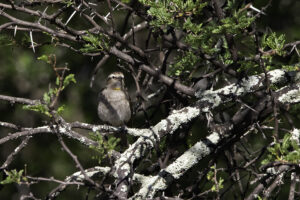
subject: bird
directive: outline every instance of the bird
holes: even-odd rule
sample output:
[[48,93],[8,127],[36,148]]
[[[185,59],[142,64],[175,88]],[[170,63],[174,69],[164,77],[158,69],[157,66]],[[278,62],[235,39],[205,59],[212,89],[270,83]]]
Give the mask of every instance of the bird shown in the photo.
[[125,87],[124,78],[124,74],[121,72],[113,72],[108,76],[106,80],[106,84],[105,88],[101,90],[98,96],[98,115],[102,122],[109,124],[113,126],[125,126],[128,121],[130,120],[131,116],[131,110],[129,96]]

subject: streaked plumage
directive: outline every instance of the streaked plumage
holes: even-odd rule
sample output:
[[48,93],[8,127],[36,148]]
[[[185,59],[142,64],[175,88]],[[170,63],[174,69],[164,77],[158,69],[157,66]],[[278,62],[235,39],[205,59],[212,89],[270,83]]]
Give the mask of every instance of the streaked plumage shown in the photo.
[[124,76],[122,72],[114,72],[108,76],[106,83],[106,87],[99,93],[98,116],[103,122],[108,123],[114,126],[122,126],[126,124],[130,120],[131,116],[131,111],[130,107],[129,98],[124,85]]

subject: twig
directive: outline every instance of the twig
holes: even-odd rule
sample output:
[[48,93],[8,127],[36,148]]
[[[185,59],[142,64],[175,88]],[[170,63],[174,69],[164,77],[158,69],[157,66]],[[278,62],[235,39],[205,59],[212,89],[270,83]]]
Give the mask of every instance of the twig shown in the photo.
[[30,105],[36,105],[41,103],[40,100],[32,100],[24,98],[16,97],[1,95],[0,96],[0,100],[8,101],[12,104],[18,103]]
[[8,167],[11,163],[16,155],[26,146],[29,140],[32,136],[29,136],[25,138],[18,147],[16,147],[14,151],[8,156],[6,160],[2,165],[0,168],[0,169],[4,169]]

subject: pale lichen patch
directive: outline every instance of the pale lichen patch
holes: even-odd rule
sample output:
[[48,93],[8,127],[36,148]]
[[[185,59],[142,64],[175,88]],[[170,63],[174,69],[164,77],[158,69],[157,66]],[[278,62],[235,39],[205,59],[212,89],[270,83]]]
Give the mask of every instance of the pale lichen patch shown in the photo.
[[65,127],[61,127],[60,125],[59,130],[59,132],[62,133],[66,133],[67,132]]
[[166,131],[167,129],[167,127],[168,123],[166,119],[165,119],[161,121],[157,124],[157,125],[152,128],[152,130],[156,133],[160,132],[161,131]]
[[[249,77],[242,79],[242,81],[241,82],[229,85],[222,88],[214,91],[208,90],[196,94],[197,97],[201,99],[198,101],[203,103],[208,102],[212,104],[212,108],[220,105],[221,104],[231,99],[226,100],[221,98],[221,95],[229,96],[231,95],[240,96],[253,91],[253,88],[257,89],[258,88],[263,86],[264,82],[260,80],[264,77],[264,73],[259,75],[249,76]],[[275,70],[268,72],[268,74],[270,78],[270,82],[274,84],[275,83],[281,82],[285,80],[285,72],[282,70],[277,69],[279,70]]]
[[293,129],[291,139],[296,141],[297,143],[298,145],[299,143],[300,133],[299,129]]
[[298,103],[300,100],[300,91],[297,89],[293,89],[295,90],[291,90],[284,94],[279,97],[278,100],[282,103]]
[[216,132],[214,132],[208,136],[207,139],[214,144],[217,144],[220,140],[220,135]]
[[126,185],[122,185],[120,190],[122,191],[120,192],[124,192],[124,193],[128,191],[128,187]]
[[142,197],[145,197],[142,199],[148,198],[152,198],[154,193],[159,190],[163,190],[166,189],[167,186],[166,181],[165,179],[159,176],[156,176],[149,179],[148,180],[139,192]]
[[132,128],[128,128],[127,131],[127,133],[133,136],[143,136],[148,135],[150,131],[148,130],[150,129],[140,129]]
[[[199,141],[201,142],[198,142],[187,151],[174,162],[166,168],[166,171],[170,173],[173,177],[177,179],[181,177],[185,171],[198,163],[198,160],[211,153],[211,149],[203,141]],[[212,133],[208,138],[212,143],[217,144],[218,141],[219,143],[220,138],[218,134],[216,133]]]
[[126,175],[128,175],[130,170],[130,165],[127,163],[123,164],[122,164],[120,169],[125,171],[129,171],[127,173],[125,172]]
[[81,143],[86,143],[86,139],[84,137],[80,137],[79,140]]
[[[249,78],[243,80],[242,84],[243,88],[247,91],[245,92],[249,92],[251,91],[253,86],[257,86],[257,84],[258,84],[260,80],[258,76],[252,76],[248,77]],[[261,84],[260,86],[262,86]]]
[[284,80],[281,79],[285,79],[285,72],[284,70],[276,69],[277,70],[273,70],[269,72],[268,73],[270,82],[272,83],[276,83]]
[[158,134],[161,132],[165,132],[167,131],[171,134],[181,126],[196,117],[200,114],[200,109],[193,107],[185,107],[184,109],[178,110],[173,111],[170,116],[166,119],[165,119],[160,122],[155,126],[154,126],[152,130],[157,134]]
[[92,129],[93,132],[96,132],[100,129],[96,126],[94,126]]
[[203,96],[200,100],[199,102],[203,102],[203,103],[208,102],[213,105],[210,107],[215,107],[221,104],[222,100],[220,96],[217,93],[217,91],[206,91],[203,95]]
[[[111,169],[108,167],[101,167],[97,166],[93,169],[96,169],[91,171],[85,170],[85,174],[89,177],[91,178],[92,177],[100,172],[103,174],[107,174]],[[76,179],[77,181],[81,181],[85,179],[85,178],[81,171],[77,171],[79,172],[72,173],[74,174],[66,178],[66,181],[71,181],[72,179]]]
[[257,76],[251,76],[246,78],[245,78],[239,83],[233,84],[225,87],[221,89],[219,93],[221,93],[225,95],[235,94],[235,95],[239,96],[252,91],[252,87],[257,86],[257,85],[259,82],[259,77]]
[[274,167],[269,167],[271,168],[267,168],[266,172],[267,170],[267,173],[271,174],[276,175],[277,173]]

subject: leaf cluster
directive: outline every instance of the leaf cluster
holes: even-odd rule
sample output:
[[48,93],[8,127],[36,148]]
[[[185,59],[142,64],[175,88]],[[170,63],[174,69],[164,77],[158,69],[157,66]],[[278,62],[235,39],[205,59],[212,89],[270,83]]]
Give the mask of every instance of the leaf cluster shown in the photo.
[[96,146],[91,146],[89,147],[97,152],[97,155],[92,157],[93,159],[97,160],[97,161],[100,165],[102,161],[108,156],[110,156],[109,152],[116,149],[118,144],[120,141],[120,139],[112,136],[108,137],[107,139],[102,136],[99,132],[94,132],[90,133],[91,140],[92,139],[97,142],[98,145]]
[[[255,21],[255,17],[247,15],[247,11],[243,9],[239,9],[235,1],[229,1],[224,9],[233,14],[220,20],[216,19],[210,20],[203,10],[210,6],[208,2],[202,1],[196,1],[188,0],[186,1],[176,0],[154,1],[148,0],[140,0],[140,2],[149,7],[147,14],[152,17],[150,24],[154,29],[160,29],[166,32],[171,29],[182,31],[184,34],[182,39],[188,46],[192,47],[192,50],[186,51],[182,51],[179,56],[175,59],[174,64],[169,66],[169,73],[174,76],[178,76],[187,71],[190,72],[196,68],[196,63],[203,61],[199,55],[199,50],[203,53],[213,56],[217,56],[226,64],[232,64],[231,54],[226,41],[223,36],[225,34],[230,34],[238,36],[243,34],[245,29],[251,26],[251,24]],[[241,42],[245,40],[249,41],[249,37],[241,37]],[[255,39],[251,38],[252,42]]]
[[[50,113],[50,109],[49,107],[54,98],[58,97],[59,93],[65,89],[70,83],[76,83],[76,80],[74,74],[69,74],[62,80],[62,84],[60,86],[60,79],[61,78],[57,77],[56,82],[56,87],[54,88],[50,88],[48,92],[44,93],[42,103],[41,103],[34,105],[25,105],[24,104],[23,109],[28,110],[30,110],[44,114],[49,117],[52,117],[52,114]],[[65,106],[63,105],[62,105],[57,108],[57,114],[61,114],[64,110]],[[40,60],[45,59],[45,56],[43,56],[39,58],[42,59]]]
[[[269,70],[279,68],[279,63],[273,60],[273,56],[284,56],[286,52],[284,51],[285,35],[276,35],[276,33],[266,34],[262,37],[255,38],[250,32],[254,23],[258,18],[254,15],[249,14],[247,5],[242,4],[238,1],[228,1],[222,9],[226,12],[224,18],[212,17],[208,14],[209,10],[214,8],[208,8],[213,5],[204,1],[195,1],[189,0],[185,1],[177,0],[165,0],[161,1],[145,0],[138,0],[147,7],[147,14],[151,17],[150,24],[153,28],[152,31],[160,30],[166,33],[178,31],[182,32],[183,36],[181,40],[185,42],[190,48],[187,50],[180,50],[172,65],[168,66],[169,75],[180,77],[184,73],[188,72],[190,73],[197,69],[197,66],[207,66],[207,64],[200,54],[206,54],[221,61],[227,66],[233,63],[231,50],[224,35],[234,35],[234,42],[240,58],[248,57],[248,60],[239,59],[237,72],[246,71],[248,75],[262,73],[262,69],[257,63],[253,61],[257,53],[257,49],[260,48],[262,52],[267,51],[272,53],[263,53],[263,59],[266,59],[266,69]],[[289,70],[293,70],[296,68],[288,66]]]
[[282,142],[275,142],[275,144],[267,149],[269,153],[267,156],[267,158],[262,161],[262,163],[263,165],[268,163],[276,161],[283,162],[295,163],[299,163],[300,157],[300,148],[295,139],[294,140],[290,134],[285,134],[284,138],[283,138]]
[[109,39],[106,35],[101,33],[96,35],[88,32],[87,35],[82,36],[82,39],[86,41],[87,42],[84,46],[84,47],[80,49],[81,52],[86,53],[90,53],[95,52],[104,51],[110,48],[110,44]]
[[[285,36],[286,35],[282,34],[278,36],[277,36],[275,32],[274,32],[270,34],[265,34],[262,39],[262,46],[263,50],[267,48],[269,48],[274,51],[277,55],[282,56],[285,54],[285,51],[283,50],[285,42]],[[267,53],[265,57],[269,57],[271,55]]]
[[217,173],[216,170],[215,166],[211,166],[210,170],[207,174],[207,180],[211,181],[213,184],[210,190],[213,192],[219,192],[216,190],[219,190],[223,188],[224,188],[223,181],[224,183],[224,179],[221,177],[219,177],[219,179],[214,180],[214,176],[218,176],[214,174]]
[[197,1],[189,0],[184,1],[180,0],[166,0],[160,1],[144,0],[140,0],[141,3],[151,8],[146,12],[153,17],[153,20],[151,20],[150,25],[157,28],[163,28],[166,32],[166,29],[162,27],[168,25],[179,28],[181,19],[184,18],[188,17],[192,15],[196,15],[200,13],[201,11],[207,4],[206,2]]
[[10,171],[5,171],[5,172],[7,176],[5,179],[0,182],[0,184],[6,184],[15,183],[20,184],[22,180],[23,181],[24,181],[28,180],[23,175],[24,170],[16,171],[18,170],[14,169]]

